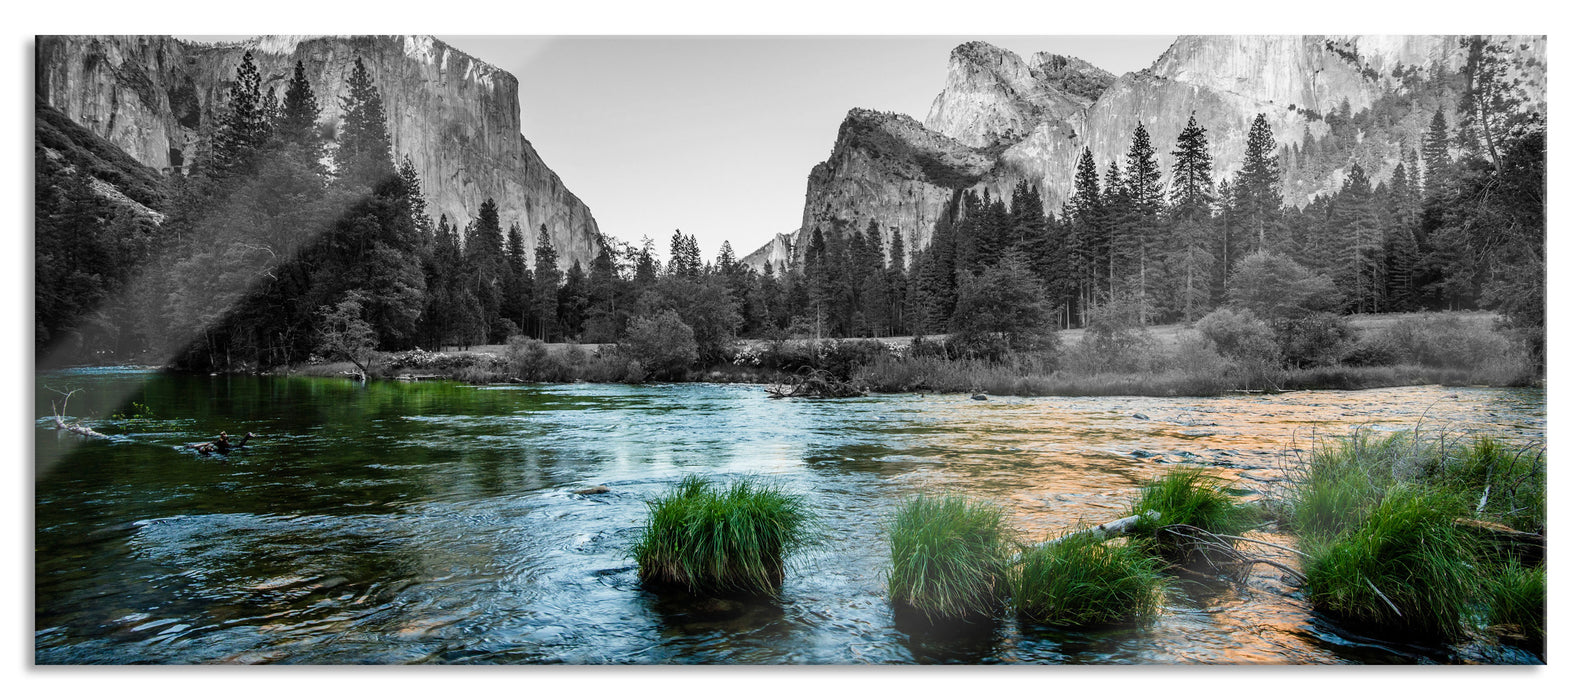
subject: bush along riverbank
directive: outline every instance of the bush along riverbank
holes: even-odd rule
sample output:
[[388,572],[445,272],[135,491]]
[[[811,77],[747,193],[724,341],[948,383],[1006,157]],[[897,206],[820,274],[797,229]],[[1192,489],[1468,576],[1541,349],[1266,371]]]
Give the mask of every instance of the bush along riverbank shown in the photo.
[[[1357,328],[1340,317],[1323,315],[1271,323],[1248,314],[1221,310],[1192,326],[1111,328],[1099,324],[1084,331],[1054,334],[1015,350],[995,337],[948,336],[906,339],[738,341],[732,349],[710,352],[705,360],[679,320],[663,316],[632,331],[622,343],[602,345],[550,345],[518,335],[505,345],[453,352],[413,351],[374,354],[368,364],[368,376],[381,378],[445,379],[475,383],[536,382],[619,382],[672,381],[792,384],[813,374],[858,390],[879,393],[926,392],[1029,396],[1208,396],[1239,392],[1274,392],[1311,389],[1362,389],[1404,385],[1517,386],[1542,383],[1541,372],[1519,342],[1496,330],[1491,317],[1460,314],[1433,314],[1375,318]],[[319,362],[284,370],[292,374],[356,375],[350,364]]]

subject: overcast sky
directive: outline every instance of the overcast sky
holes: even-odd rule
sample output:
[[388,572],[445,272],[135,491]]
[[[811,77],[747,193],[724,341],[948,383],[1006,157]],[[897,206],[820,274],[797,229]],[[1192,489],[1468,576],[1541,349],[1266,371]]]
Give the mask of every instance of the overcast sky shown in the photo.
[[1147,68],[1174,37],[543,37],[441,36],[447,43],[513,73],[521,82],[522,130],[551,168],[589,206],[604,232],[634,243],[651,235],[665,254],[673,229],[696,235],[706,255],[712,258],[726,239],[742,257],[778,233],[799,227],[808,171],[828,156],[843,116],[853,107],[901,112],[922,120],[943,85],[950,50],[966,40],[983,39],[1027,57],[1038,50],[1080,57],[1116,74]]

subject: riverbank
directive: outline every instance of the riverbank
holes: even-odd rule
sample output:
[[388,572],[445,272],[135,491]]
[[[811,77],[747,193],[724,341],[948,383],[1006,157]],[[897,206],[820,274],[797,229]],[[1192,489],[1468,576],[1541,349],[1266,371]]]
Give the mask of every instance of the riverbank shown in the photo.
[[[1095,344],[1081,330],[1061,331],[1048,349],[988,359],[959,351],[947,337],[821,340],[742,340],[735,343],[731,360],[656,373],[623,352],[621,346],[540,342],[519,337],[511,344],[382,354],[369,372],[373,378],[405,380],[443,379],[480,384],[542,382],[638,383],[643,381],[784,384],[813,369],[872,393],[967,393],[1009,396],[1197,396],[1327,389],[1353,390],[1416,385],[1475,386],[1525,386],[1543,383],[1517,343],[1496,332],[1494,314],[1470,313],[1362,315],[1345,319],[1340,331],[1316,340],[1304,339],[1300,351],[1254,356],[1233,348],[1228,354],[1196,328],[1180,324],[1154,327],[1118,342]],[[351,363],[320,362],[279,369],[271,373],[310,376],[355,376]]]

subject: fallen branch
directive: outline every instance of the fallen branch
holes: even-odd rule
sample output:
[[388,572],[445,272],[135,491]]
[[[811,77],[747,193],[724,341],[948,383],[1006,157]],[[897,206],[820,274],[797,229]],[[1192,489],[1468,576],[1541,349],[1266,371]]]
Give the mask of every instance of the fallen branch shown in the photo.
[[58,408],[52,400],[53,419],[59,430],[70,432],[88,438],[111,439],[110,437],[78,423],[67,423],[64,419],[64,413],[71,397],[81,389],[74,389],[69,392],[65,392],[45,386],[64,397]]
[[1392,601],[1376,587],[1370,579],[1364,577],[1365,582],[1390,608],[1399,617],[1404,617],[1403,613],[1398,609]]
[[1159,512],[1150,510],[1143,514],[1128,516],[1082,530],[1066,534],[1049,541],[1045,544],[1052,545],[1072,539],[1084,537],[1095,537],[1101,541],[1133,532],[1142,518],[1156,519],[1160,517]]

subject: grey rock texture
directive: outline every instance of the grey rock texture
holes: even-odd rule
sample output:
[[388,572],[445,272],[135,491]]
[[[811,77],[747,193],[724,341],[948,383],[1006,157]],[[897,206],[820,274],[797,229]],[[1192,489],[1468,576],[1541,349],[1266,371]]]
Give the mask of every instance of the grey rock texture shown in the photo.
[[51,36],[37,40],[37,96],[149,166],[166,172],[190,161],[200,139],[221,111],[242,55],[251,50],[265,89],[283,95],[297,60],[301,61],[322,107],[321,124],[333,131],[341,118],[340,97],[354,61],[360,56],[385,101],[395,158],[410,157],[424,185],[430,215],[437,220],[442,213],[463,227],[486,198],[495,198],[503,225],[520,224],[531,241],[545,225],[565,268],[580,260],[586,267],[600,250],[600,231],[590,211],[544,162],[521,132],[521,108],[516,77],[433,38],[420,36],[265,36],[230,44],[201,45],[164,36]]
[[[1302,109],[1323,114],[1345,102],[1359,111],[1400,86],[1395,67],[1458,70],[1466,59],[1456,36],[1182,36],[1146,70],[1115,77],[1078,59],[1038,52],[1027,63],[1015,54],[982,42],[965,43],[950,53],[944,88],[921,125],[908,116],[852,110],[841,125],[828,160],[813,167],[809,175],[802,224],[793,243],[798,250],[815,227],[845,234],[878,220],[885,232],[900,231],[910,253],[926,245],[953,187],[973,187],[1007,199],[1018,180],[1026,178],[1040,186],[1048,212],[1056,214],[1068,196],[1081,150],[1091,148],[1102,172],[1110,161],[1123,159],[1139,121],[1149,133],[1164,172],[1169,173],[1175,139],[1192,114],[1208,131],[1216,179],[1230,178],[1241,162],[1248,130],[1259,113],[1267,115],[1279,144],[1297,146],[1309,130],[1316,139],[1329,132],[1325,122],[1305,119]],[[1494,39],[1512,48],[1517,80],[1529,104],[1546,109],[1547,38],[1505,35]],[[1405,150],[1415,148],[1428,120],[1424,117],[1407,126],[1415,135],[1400,143],[1375,135],[1364,165],[1375,180],[1388,176]],[[1305,197],[1340,187],[1340,171],[1304,186]]]

